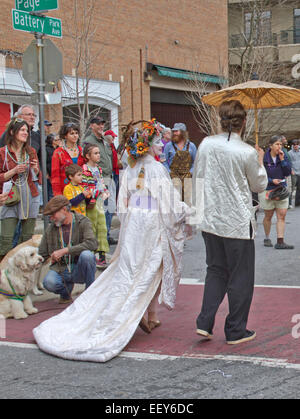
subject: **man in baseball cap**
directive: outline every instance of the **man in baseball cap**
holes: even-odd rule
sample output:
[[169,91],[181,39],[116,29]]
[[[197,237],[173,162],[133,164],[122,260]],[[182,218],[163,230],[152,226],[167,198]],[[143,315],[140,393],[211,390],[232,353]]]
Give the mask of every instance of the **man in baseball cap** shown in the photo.
[[175,123],[172,129],[173,133],[175,131],[187,131],[186,125],[183,123]]
[[57,195],[50,200],[45,207],[44,211],[44,215],[49,215],[52,222],[45,231],[39,249],[39,254],[46,259],[50,258],[51,264],[48,272],[43,281],[44,288],[49,291],[60,295],[59,303],[67,303],[72,302],[71,294],[75,283],[85,283],[87,289],[95,280],[96,262],[94,253],[98,248],[98,243],[94,235],[91,221],[83,215],[70,210],[71,205],[68,199],[61,195]]
[[104,124],[107,122],[101,117],[95,117],[90,119],[90,124],[95,124],[100,125],[100,124],[104,126]]
[[172,131],[172,140],[167,143],[164,149],[165,160],[163,163],[169,172],[173,182],[174,186],[178,189],[181,194],[182,198],[187,204],[191,205],[191,181],[186,180],[192,178],[194,163],[197,151],[195,144],[188,139],[188,134],[186,124],[179,122],[174,124]]

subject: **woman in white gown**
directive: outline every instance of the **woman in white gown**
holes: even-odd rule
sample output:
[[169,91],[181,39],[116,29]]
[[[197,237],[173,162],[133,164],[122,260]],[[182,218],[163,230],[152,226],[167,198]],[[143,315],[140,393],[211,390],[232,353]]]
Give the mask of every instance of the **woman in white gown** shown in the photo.
[[[161,163],[155,160],[155,155],[161,153],[160,125],[153,119],[140,130],[131,131],[125,138],[130,163],[123,176],[118,199],[118,213],[121,223],[118,245],[109,266],[84,293],[79,296],[68,308],[58,315],[45,321],[33,331],[37,344],[43,351],[67,359],[101,362],[107,361],[119,354],[131,339],[141,321],[144,330],[152,323],[152,328],[160,324],[155,312],[156,299],[170,309],[174,308],[177,286],[180,279],[184,237],[184,225],[185,217],[190,214],[190,209],[183,203],[174,187],[167,171]],[[145,314],[148,307],[152,317],[149,324]]]

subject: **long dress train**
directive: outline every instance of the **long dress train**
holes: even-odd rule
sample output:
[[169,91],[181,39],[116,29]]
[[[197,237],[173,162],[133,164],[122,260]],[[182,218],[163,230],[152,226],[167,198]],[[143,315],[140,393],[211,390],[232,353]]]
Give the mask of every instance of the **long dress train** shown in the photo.
[[[86,291],[81,294],[68,308],[58,315],[45,321],[33,331],[36,342],[43,351],[66,359],[104,362],[119,354],[131,339],[144,313],[161,283],[159,302],[172,309],[175,303],[176,289],[180,279],[181,263],[184,242],[183,223],[186,215],[190,212],[188,207],[180,201],[179,194],[175,191],[166,169],[151,156],[148,155],[140,159],[133,169],[129,167],[125,170],[120,189],[118,210],[121,223],[119,243],[109,266]],[[136,180],[142,166],[145,172],[144,189],[136,190]]]

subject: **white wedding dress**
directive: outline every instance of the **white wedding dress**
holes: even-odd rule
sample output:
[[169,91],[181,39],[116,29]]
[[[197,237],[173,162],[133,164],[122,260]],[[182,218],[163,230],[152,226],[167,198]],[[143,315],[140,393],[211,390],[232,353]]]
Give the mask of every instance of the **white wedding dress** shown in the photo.
[[[118,245],[109,266],[86,291],[81,294],[68,308],[56,316],[45,321],[32,331],[39,347],[46,352],[66,359],[101,362],[107,361],[119,354],[133,336],[144,313],[161,283],[159,302],[164,304],[170,309],[174,308],[177,286],[180,279],[182,257],[184,240],[183,223],[190,210],[180,199],[165,168],[149,154],[139,160],[134,168],[128,167],[123,176],[118,199],[118,214],[121,221],[121,225]],[[144,167],[144,187],[136,190],[136,181],[142,167]]]

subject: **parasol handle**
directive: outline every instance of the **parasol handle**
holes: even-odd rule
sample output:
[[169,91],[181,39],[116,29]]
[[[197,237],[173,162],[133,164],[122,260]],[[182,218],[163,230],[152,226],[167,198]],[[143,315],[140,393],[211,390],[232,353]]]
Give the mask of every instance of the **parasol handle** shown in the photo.
[[257,104],[255,104],[255,130],[256,144],[258,147],[258,113]]

